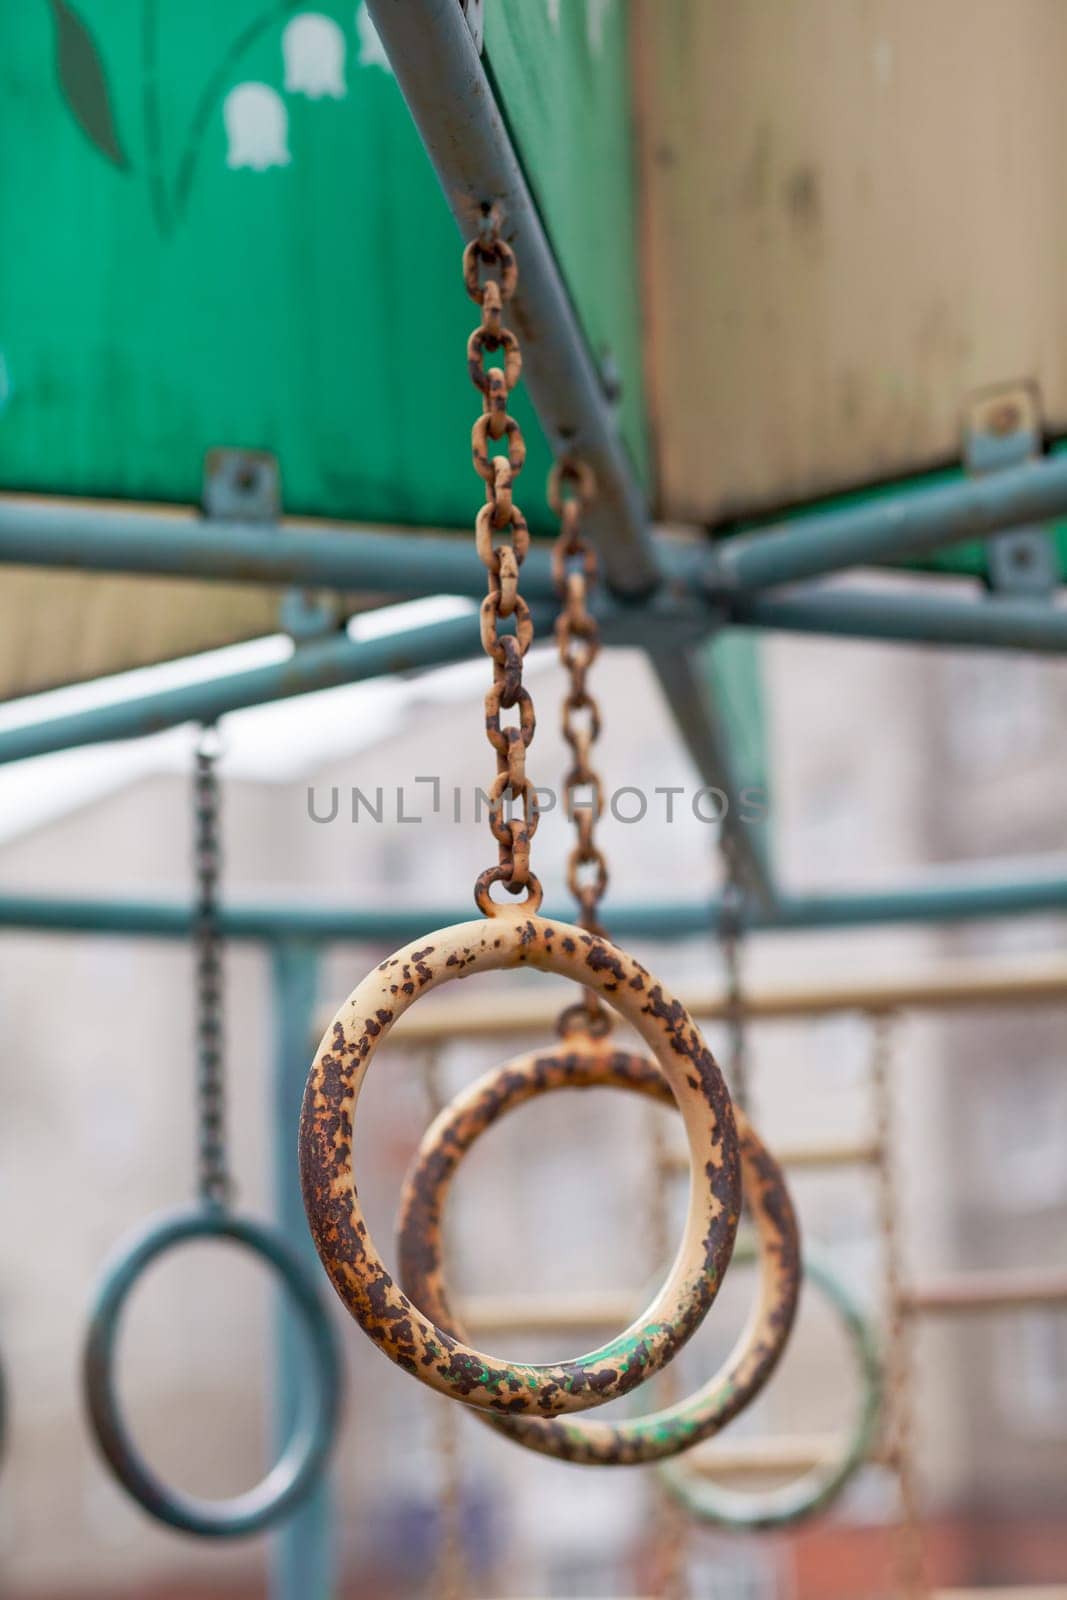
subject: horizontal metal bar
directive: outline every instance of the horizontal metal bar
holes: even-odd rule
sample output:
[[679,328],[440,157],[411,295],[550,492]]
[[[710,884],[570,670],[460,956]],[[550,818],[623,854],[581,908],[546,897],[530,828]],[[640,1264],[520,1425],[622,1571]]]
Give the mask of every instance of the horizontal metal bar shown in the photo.
[[[322,588],[407,597],[447,593],[481,598],[485,591],[485,569],[476,554],[470,534],[427,533],[414,529],[381,529],[290,518],[274,524],[205,519],[191,508],[6,495],[0,497],[0,564],[270,585]],[[533,545],[523,566],[523,593],[528,600],[554,598],[548,549]]]
[[797,633],[946,646],[1003,649],[1056,654],[1067,653],[1067,610],[1047,602],[978,597],[960,600],[925,594],[875,593],[817,586],[780,595],[739,596],[729,604],[730,624]]
[[[1031,881],[930,883],[923,889],[868,891],[780,899],[770,913],[752,912],[747,925],[757,931],[864,926],[921,921],[949,922],[1067,910],[1067,879],[1059,876]],[[402,943],[431,929],[471,919],[471,901],[448,905],[368,909],[306,905],[228,905],[221,912],[222,931],[228,938],[270,941],[290,937],[336,942]],[[0,927],[186,939],[194,923],[190,905],[137,899],[46,897],[23,893],[0,894]],[[609,923],[620,937],[658,941],[712,935],[718,930],[721,908],[718,901],[619,905],[610,908]],[[553,913],[567,920],[569,908],[560,906]]]
[[491,1336],[512,1333],[546,1334],[590,1331],[605,1327],[625,1328],[641,1310],[632,1294],[607,1291],[565,1296],[469,1296],[465,1298],[462,1315],[464,1323],[476,1334]]
[[389,0],[368,0],[368,8],[463,239],[479,234],[489,207],[496,205],[503,218],[503,232],[517,250],[520,272],[512,319],[523,337],[523,378],[554,451],[572,449],[591,465],[597,476],[598,499],[587,520],[612,588],[626,594],[648,593],[662,577],[650,542],[646,502],[616,428],[615,418],[536,207],[459,4],[454,0],[421,0],[416,6]]
[[[473,899],[443,907],[407,907],[363,909],[349,906],[279,905],[226,905],[220,912],[220,929],[227,939],[262,941],[293,938],[321,941],[399,945],[431,929],[469,920],[475,915]],[[32,930],[185,939],[194,927],[193,909],[185,904],[132,899],[124,900],[1,894],[0,899],[0,926]],[[618,934],[655,940],[678,937],[675,912],[694,908],[619,906],[612,919]],[[566,921],[571,911],[564,905],[554,912]],[[692,919],[705,932],[712,925]]]
[[[472,919],[475,914],[472,900],[443,907],[408,907],[364,909],[349,906],[279,905],[226,905],[220,912],[220,929],[227,939],[262,941],[293,938],[321,941],[399,945],[429,930]],[[184,939],[192,933],[194,918],[192,906],[148,900],[58,897],[40,897],[23,894],[1,894],[0,899],[0,928]],[[617,906],[611,921],[619,935],[657,940],[678,938],[678,911],[692,931],[707,932],[714,924],[700,919],[714,914],[706,906],[691,918],[692,907]],[[570,915],[569,908],[561,905],[554,913],[566,921]]]
[[792,929],[904,924],[911,922],[952,922],[1065,911],[1067,907],[1067,878],[1057,869],[1045,877],[1011,879],[974,874],[940,879],[933,871],[920,883],[908,887],[818,894],[780,894],[772,915],[764,923],[757,913],[750,918],[749,925]]
[[[841,1459],[842,1441],[833,1435],[790,1436],[727,1440],[697,1447],[685,1453],[686,1472],[702,1478],[760,1479],[770,1476],[795,1476],[813,1471]],[[876,1450],[869,1461],[886,1464],[889,1458],[886,1450]]]
[[[385,675],[395,674],[466,659],[480,650],[479,618],[474,613],[372,639],[354,641],[344,632],[296,647],[291,656],[281,662],[167,689],[0,732],[0,765],[83,746],[152,735],[190,721],[212,721],[234,711]],[[543,628],[550,627],[552,611],[534,607],[535,624]]]
[[994,1312],[1008,1312],[1041,1307],[1067,1307],[1067,1269],[1048,1272],[992,1271],[954,1274],[944,1279],[916,1285],[906,1290],[901,1297],[902,1309],[913,1314],[972,1314]]
[[[515,1332],[550,1333],[626,1326],[640,1310],[632,1294],[606,1291],[562,1296],[471,1296],[465,1302],[464,1319],[481,1334],[498,1334]],[[1037,1273],[990,1273],[961,1274],[940,1282],[914,1286],[901,1295],[902,1308],[912,1314],[968,1314],[1067,1305],[1067,1272]]]
[[928,555],[951,544],[989,537],[1022,524],[1044,521],[1067,514],[1067,457],[1047,457],[1015,469],[911,491],[838,510],[797,516],[779,526],[747,532],[720,540],[705,578],[712,593],[729,595],[787,584],[860,566]]
[[[789,1020],[849,1012],[882,1013],[891,1010],[936,1010],[1047,1004],[1067,1005],[1067,957],[1033,955],[1024,959],[986,958],[936,964],[879,978],[798,985],[746,985],[742,1015],[753,1021]],[[540,991],[519,996],[482,995],[477,1005],[465,997],[436,997],[406,1013],[396,1028],[397,1036],[409,1043],[429,1044],[455,1037],[508,1037],[550,1031],[559,1012],[558,994]],[[732,1013],[732,1002],[722,988],[689,989],[683,986],[677,995],[691,1015],[701,1020],[726,1021]]]
[[[793,1170],[830,1170],[876,1164],[881,1158],[881,1149],[877,1142],[852,1140],[790,1146],[775,1146],[773,1152],[775,1159],[783,1166]],[[689,1173],[690,1167],[688,1155],[684,1149],[668,1151],[665,1160],[666,1168],[673,1173]]]

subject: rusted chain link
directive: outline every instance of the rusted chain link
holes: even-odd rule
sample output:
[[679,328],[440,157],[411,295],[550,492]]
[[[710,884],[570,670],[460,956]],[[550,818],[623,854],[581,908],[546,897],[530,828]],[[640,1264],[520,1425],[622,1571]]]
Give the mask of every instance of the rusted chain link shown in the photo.
[[897,1600],[927,1600],[929,1591],[925,1582],[913,1440],[913,1412],[912,1331],[904,1305],[902,1259],[899,1224],[899,1197],[896,1176],[891,1070],[893,1014],[882,1011],[870,1015],[872,1034],[871,1070],[876,1125],[879,1216],[883,1250],[886,1309],[887,1454],[899,1486],[900,1514],[893,1541],[894,1591]]
[[193,795],[194,850],[197,891],[194,926],[196,977],[197,1097],[198,1127],[198,1194],[205,1204],[224,1206],[231,1196],[231,1181],[228,1169],[225,1113],[222,942],[219,928],[218,889],[221,859],[220,830],[220,798],[217,771],[219,740],[215,726],[203,727],[196,749]]
[[[500,235],[498,219],[491,215],[483,232],[466,246],[463,256],[464,285],[481,311],[481,323],[470,335],[466,351],[469,376],[482,397],[482,411],[472,429],[472,464],[485,485],[486,502],[475,519],[475,545],[487,570],[488,591],[481,608],[481,641],[493,665],[493,682],[485,700],[486,733],[496,756],[496,776],[488,791],[490,828],[498,844],[498,864],[480,873],[475,890],[476,903],[485,914],[492,914],[491,887],[498,881],[513,895],[525,891],[532,910],[540,903],[540,885],[530,869],[530,844],[538,824],[537,791],[526,775],[525,757],[537,726],[532,699],[522,682],[523,662],[533,640],[532,613],[519,591],[519,572],[529,547],[528,525],[513,497],[513,485],[525,462],[526,445],[518,422],[508,414],[509,397],[522,371],[522,355],[517,335],[503,324],[503,313],[517,286],[518,268],[513,250]],[[518,711],[517,722],[504,726],[501,712]],[[501,364],[486,366],[486,355],[501,355]],[[512,619],[512,631],[499,631],[500,619]]]
[[[582,518],[595,493],[595,477],[586,463],[565,455],[553,466],[548,483],[548,504],[559,519],[559,531],[552,553],[552,572],[560,609],[554,628],[559,658],[570,682],[562,703],[561,728],[572,758],[562,782],[564,814],[574,826],[576,841],[567,858],[567,886],[578,907],[577,924],[588,932],[607,937],[600,919],[600,903],[608,885],[607,861],[595,840],[595,829],[604,807],[603,783],[591,762],[592,749],[601,732],[600,706],[588,688],[588,674],[601,649],[599,626],[587,603],[599,576],[596,551],[583,535]],[[587,990],[584,1002],[566,1008],[557,1027],[563,1036],[576,1029],[596,1037],[611,1030],[610,1014]]]
[[600,707],[588,689],[588,674],[600,651],[599,625],[588,609],[588,597],[597,580],[597,554],[582,533],[582,517],[595,492],[595,479],[587,465],[565,456],[551,470],[548,491],[549,504],[561,523],[552,555],[552,573],[561,608],[554,628],[560,661],[569,678],[569,687],[562,706],[562,731],[573,760],[563,779],[564,811],[576,830],[576,843],[568,858],[567,885],[579,908],[578,925],[603,937],[598,908],[608,884],[607,863],[593,836],[603,808],[603,789],[599,775],[591,764],[591,753],[601,729]]

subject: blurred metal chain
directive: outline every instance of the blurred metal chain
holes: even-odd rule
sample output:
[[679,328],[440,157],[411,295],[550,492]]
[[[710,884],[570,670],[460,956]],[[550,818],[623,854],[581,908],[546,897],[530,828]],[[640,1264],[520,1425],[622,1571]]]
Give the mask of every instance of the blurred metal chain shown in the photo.
[[872,1033],[871,1071],[878,1152],[878,1196],[886,1307],[886,1376],[887,1382],[886,1455],[899,1484],[899,1515],[893,1538],[893,1580],[897,1600],[926,1600],[930,1592],[925,1581],[914,1444],[912,1329],[904,1301],[903,1268],[900,1235],[900,1201],[896,1170],[891,1069],[894,1018],[890,1012],[876,1012],[869,1017]]
[[588,598],[598,579],[597,552],[583,535],[582,516],[595,494],[595,479],[588,465],[566,456],[553,465],[548,486],[548,502],[561,523],[552,555],[552,573],[561,608],[554,628],[560,661],[570,680],[562,706],[562,733],[571,751],[572,764],[563,778],[564,812],[576,830],[576,843],[568,858],[567,885],[579,908],[578,925],[603,936],[598,909],[608,883],[607,863],[593,836],[603,809],[603,789],[599,775],[591,764],[591,752],[601,730],[600,707],[588,689],[587,676],[601,649],[598,623],[588,608]]
[[219,739],[215,726],[202,727],[196,750],[193,795],[194,852],[196,887],[194,934],[196,993],[197,1099],[198,1125],[198,1195],[206,1205],[224,1206],[232,1194],[228,1166],[224,1071],[224,1019],[222,945],[219,923],[218,889],[221,863],[220,794],[217,770]]
[[[523,662],[534,637],[530,608],[519,592],[519,571],[529,548],[528,524],[513,497],[513,483],[525,463],[526,445],[518,422],[508,414],[509,397],[523,369],[521,351],[516,333],[502,324],[503,308],[514,294],[519,273],[513,250],[500,235],[498,217],[491,212],[481,234],[464,248],[463,274],[466,290],[481,310],[481,324],[468,337],[467,358],[469,377],[482,396],[482,412],[471,430],[473,467],[485,484],[486,503],[478,513],[475,526],[476,549],[487,570],[488,591],[481,608],[481,642],[493,665],[493,682],[485,700],[486,735],[496,754],[496,776],[489,790],[491,831],[498,844],[498,864],[480,874],[476,886],[476,902],[488,914],[491,885],[499,881],[514,895],[526,890],[531,902],[540,902],[540,887],[530,869],[530,844],[538,824],[537,791],[526,775],[525,756],[537,726],[532,698],[522,683]],[[501,711],[518,710],[518,724],[502,727]],[[485,366],[485,354],[503,353],[501,366]],[[512,632],[499,632],[498,622],[513,617]],[[504,441],[505,454],[492,454],[492,446]]]
[[[588,674],[601,649],[599,624],[587,605],[598,578],[597,553],[583,534],[582,516],[596,494],[595,477],[588,465],[567,455],[555,463],[549,476],[548,501],[561,526],[551,555],[554,584],[561,607],[554,627],[559,659],[569,681],[561,710],[561,729],[573,759],[562,781],[564,814],[574,826],[576,840],[567,861],[567,886],[577,905],[577,925],[605,939],[607,935],[600,919],[600,904],[609,881],[607,860],[595,840],[595,829],[604,809],[603,785],[590,757],[601,732],[601,707],[588,688]],[[588,989],[582,1003],[566,1008],[558,1022],[561,1034],[575,1026],[600,1037],[612,1028],[610,1012]]]
[[720,853],[724,867],[724,881],[721,906],[720,937],[726,980],[725,1004],[728,1036],[726,1072],[732,1098],[744,1112],[750,1107],[750,1092],[747,1018],[741,976],[741,949],[744,930],[745,891],[738,864],[736,850],[725,830],[720,833]]
[[[434,1396],[436,1456],[439,1472],[439,1505],[442,1531],[436,1549],[431,1585],[432,1600],[465,1600],[470,1593],[470,1577],[465,1551],[463,1517],[462,1466],[459,1438],[458,1408],[454,1400],[441,1396]],[[445,1097],[441,1084],[439,1056],[435,1050],[420,1053],[419,1066],[431,1118],[436,1118],[444,1107]],[[449,1281],[454,1281],[447,1259],[445,1263]]]

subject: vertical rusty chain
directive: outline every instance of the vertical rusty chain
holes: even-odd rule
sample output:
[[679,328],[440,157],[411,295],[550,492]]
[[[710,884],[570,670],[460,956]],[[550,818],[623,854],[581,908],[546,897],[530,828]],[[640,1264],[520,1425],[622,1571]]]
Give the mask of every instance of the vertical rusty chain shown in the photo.
[[[431,1592],[435,1600],[465,1600],[471,1591],[464,1544],[461,1454],[459,1440],[458,1409],[453,1400],[434,1395],[436,1455],[439,1472],[439,1504],[441,1520],[441,1535],[435,1554],[434,1570],[431,1580]],[[426,1101],[432,1120],[438,1116],[445,1103],[440,1077],[440,1063],[436,1051],[430,1050],[420,1054],[420,1069]],[[445,1261],[449,1282],[455,1281],[450,1263]]]
[[[523,663],[534,637],[530,608],[519,592],[519,572],[530,545],[526,520],[513,497],[513,483],[525,464],[526,446],[519,424],[508,412],[509,398],[523,367],[517,334],[503,323],[504,306],[513,298],[519,277],[514,251],[500,235],[499,218],[491,212],[481,234],[465,246],[462,272],[467,293],[481,309],[481,322],[467,340],[467,366],[470,379],[482,396],[482,410],[472,429],[472,459],[475,470],[485,485],[486,502],[476,515],[475,548],[487,571],[488,589],[480,613],[482,646],[492,663],[493,681],[485,700],[485,731],[496,756],[496,775],[489,791],[489,825],[498,845],[498,864],[480,873],[475,890],[476,903],[487,915],[492,913],[491,886],[498,881],[512,894],[525,892],[533,910],[540,902],[540,885],[530,869],[530,844],[538,823],[537,791],[526,775],[525,758],[536,728],[533,701],[522,681]],[[517,711],[516,723],[502,726],[502,711]],[[513,631],[500,632],[500,619],[513,619]],[[500,355],[501,365],[486,365],[485,355]]]
[[[561,608],[554,627],[559,657],[570,683],[562,704],[562,731],[573,760],[563,779],[564,811],[575,829],[576,842],[568,857],[567,885],[579,908],[578,925],[603,936],[598,910],[608,882],[607,861],[595,841],[595,829],[603,809],[602,781],[591,763],[592,748],[601,733],[600,707],[588,688],[588,674],[600,651],[599,625],[587,606],[598,576],[597,554],[583,534],[582,518],[595,493],[595,478],[587,465],[565,456],[552,467],[547,499],[561,526],[552,553],[553,580]],[[588,802],[581,799],[583,789],[589,792]]]
[[224,1071],[224,1020],[222,942],[219,924],[218,889],[221,865],[220,820],[220,794],[217,769],[220,742],[214,725],[203,726],[196,746],[193,791],[194,862],[197,888],[194,921],[196,1008],[198,1148],[198,1195],[205,1205],[224,1206],[231,1196],[231,1182],[228,1168]]
[[[575,843],[567,857],[567,886],[577,906],[576,924],[587,931],[607,938],[599,908],[609,880],[607,860],[596,842],[595,829],[603,811],[603,785],[590,757],[601,732],[601,706],[589,690],[588,675],[601,649],[599,624],[589,608],[589,599],[598,579],[598,555],[583,533],[583,515],[595,496],[595,477],[587,464],[567,455],[555,462],[548,480],[548,504],[559,519],[559,532],[552,551],[552,574],[560,608],[554,628],[558,655],[568,681],[561,709],[561,729],[572,759],[562,781],[563,812],[575,829]],[[588,990],[583,1003],[565,1009],[558,1024],[562,1034],[576,1027],[595,1035],[604,1035],[611,1027],[610,1014]]]
[[886,1368],[888,1402],[886,1456],[898,1482],[900,1513],[893,1540],[893,1579],[898,1600],[926,1600],[929,1591],[925,1583],[914,1450],[912,1330],[905,1303],[895,1148],[891,1068],[894,1018],[887,1010],[870,1014],[872,1033],[871,1078],[874,1094],[879,1214],[883,1251],[887,1333]]

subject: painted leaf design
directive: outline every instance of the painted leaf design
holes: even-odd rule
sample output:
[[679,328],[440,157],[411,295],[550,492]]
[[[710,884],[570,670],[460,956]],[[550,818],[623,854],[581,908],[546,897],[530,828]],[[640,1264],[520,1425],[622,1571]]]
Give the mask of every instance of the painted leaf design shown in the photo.
[[60,86],[71,112],[91,143],[120,170],[126,170],[129,164],[119,137],[106,74],[98,49],[85,23],[65,0],[49,0],[56,27],[56,65]]

